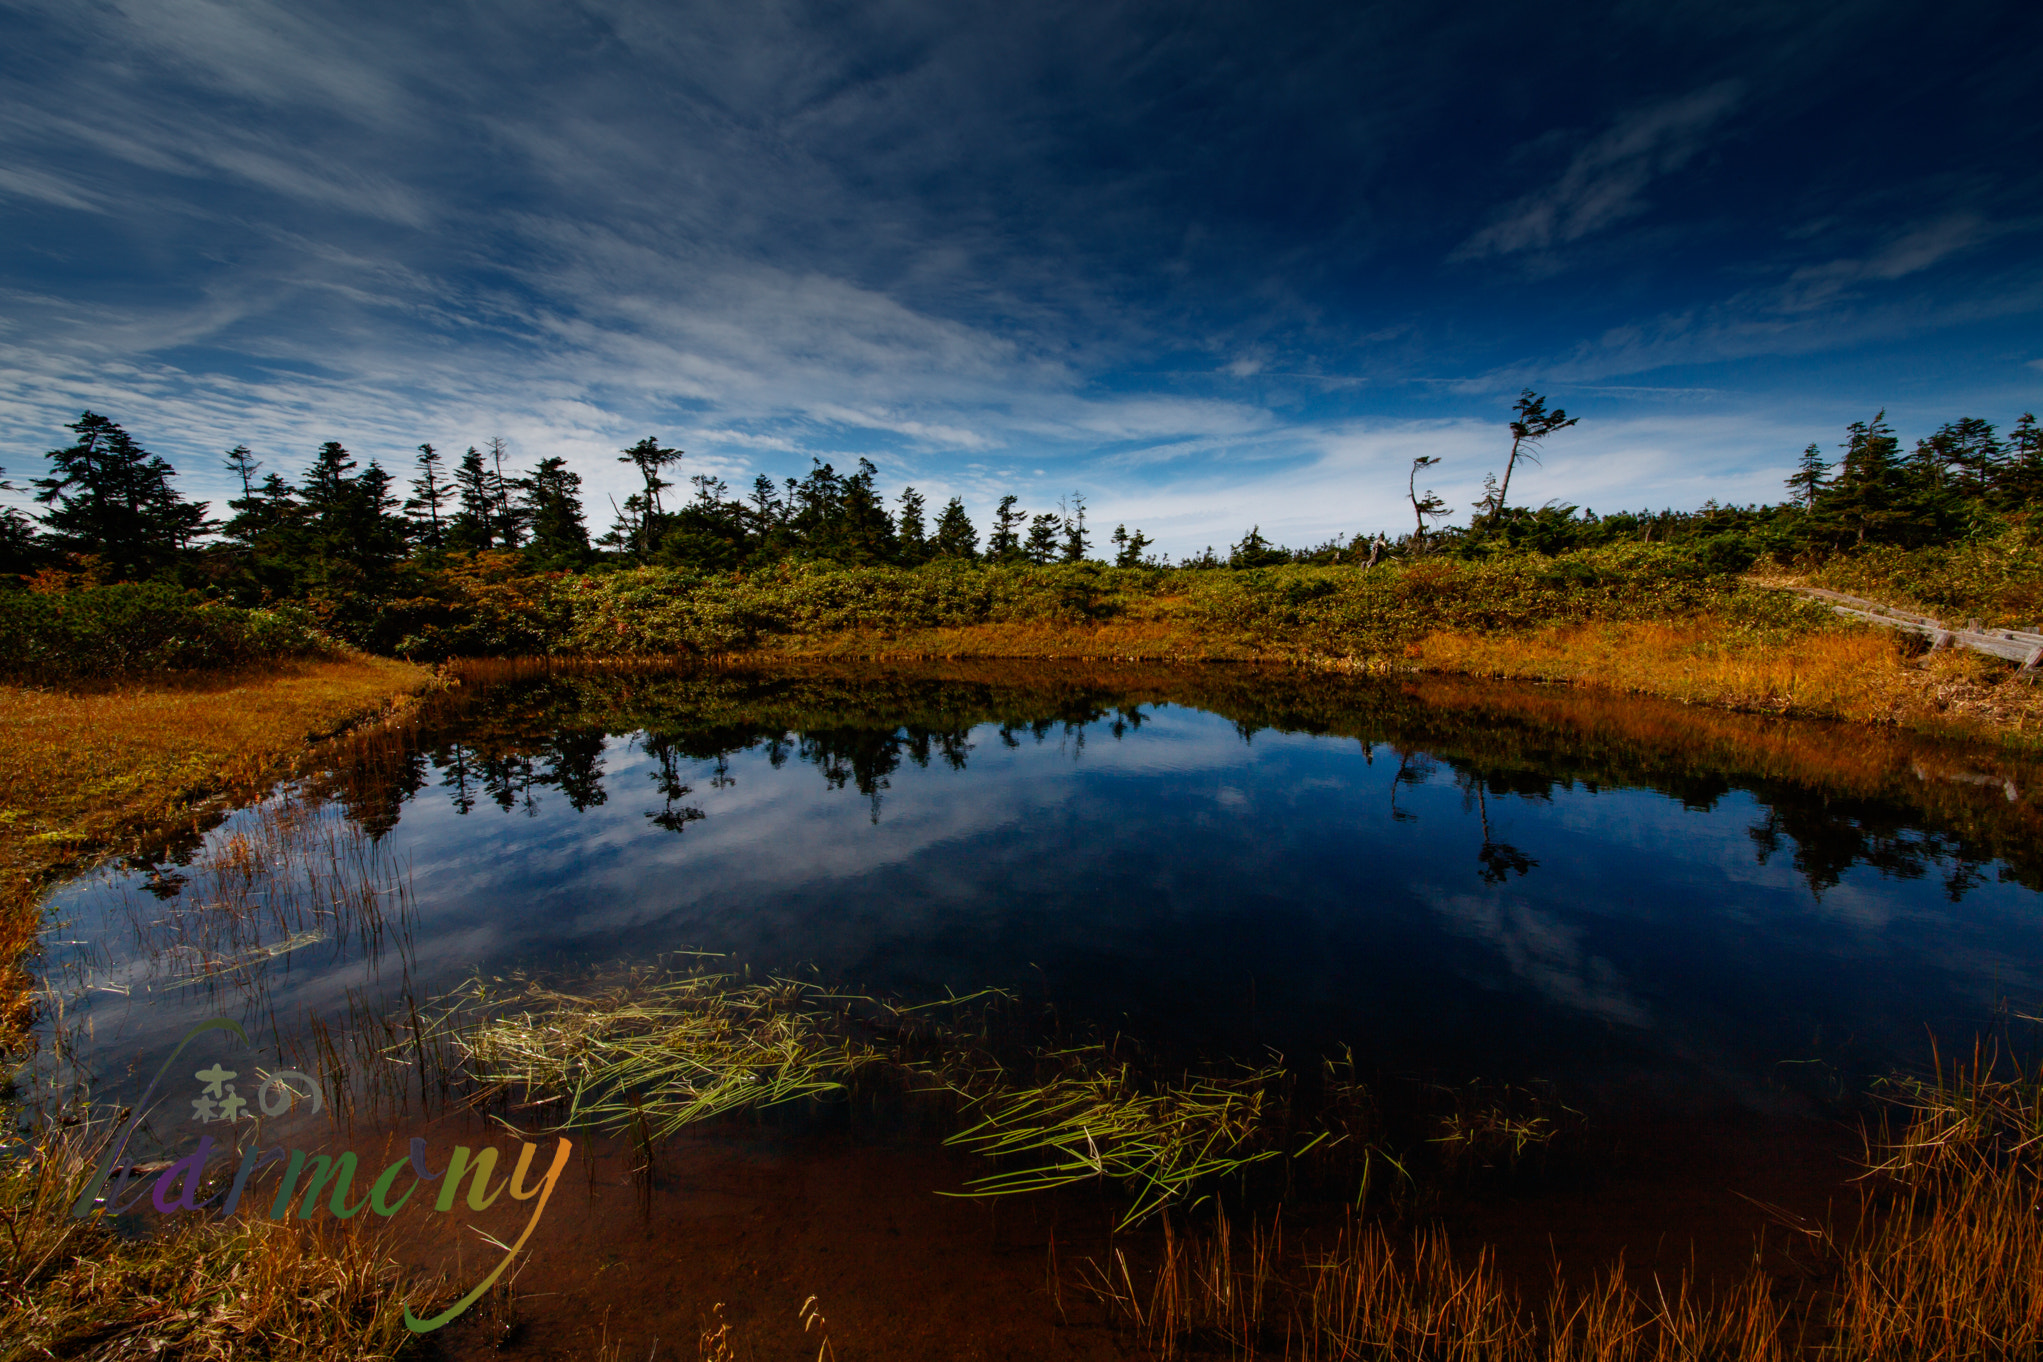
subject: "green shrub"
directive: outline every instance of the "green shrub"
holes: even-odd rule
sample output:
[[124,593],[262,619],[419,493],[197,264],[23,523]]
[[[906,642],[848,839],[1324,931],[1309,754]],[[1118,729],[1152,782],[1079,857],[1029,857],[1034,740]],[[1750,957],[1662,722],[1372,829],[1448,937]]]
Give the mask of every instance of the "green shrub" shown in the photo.
[[1957,623],[1974,616],[1995,627],[2033,626],[2043,621],[2043,530],[2020,525],[1993,535],[1946,545],[1909,549],[1882,546],[1831,558],[1812,574],[1812,580],[1824,586],[1894,604],[1911,605]]
[[1476,561],[1438,558],[1376,566],[1291,566],[1228,570],[1119,569],[1091,563],[1040,566],[937,563],[911,568],[785,563],[752,575],[654,567],[603,572],[525,575],[484,555],[426,579],[419,597],[385,604],[377,644],[411,658],[549,653],[601,657],[711,655],[759,648],[774,640],[899,633],[992,624],[1083,625],[1148,607],[1179,617],[1224,641],[1278,652],[1353,655],[1396,651],[1438,629],[1514,632],[1556,622],[1680,617],[1706,611],[1754,614],[1778,628],[1803,627],[1797,608],[1740,585],[1734,574],[1750,563],[1750,545],[1737,535],[1676,546],[1627,544],[1561,555],[1497,554]]
[[329,652],[335,645],[300,608],[246,609],[204,600],[192,592],[164,583],[126,583],[60,593],[0,592],[0,674],[32,682],[129,679],[151,675],[230,668],[289,657]]

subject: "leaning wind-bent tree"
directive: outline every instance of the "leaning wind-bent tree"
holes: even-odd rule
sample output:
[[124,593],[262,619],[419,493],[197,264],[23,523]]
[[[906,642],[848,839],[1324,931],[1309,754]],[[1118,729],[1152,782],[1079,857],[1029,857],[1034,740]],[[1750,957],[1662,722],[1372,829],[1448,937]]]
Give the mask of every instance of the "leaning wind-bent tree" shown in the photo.
[[1496,494],[1490,517],[1493,522],[1501,516],[1505,508],[1512,474],[1521,458],[1539,464],[1536,446],[1547,436],[1577,423],[1580,418],[1570,418],[1560,407],[1548,412],[1543,397],[1526,388],[1513,408],[1514,418],[1509,424],[1513,440],[1504,476]]
[[1417,472],[1440,462],[1439,456],[1422,456],[1415,457],[1408,478],[1408,496],[1414,508],[1417,525],[1414,540],[1415,547],[1423,547],[1427,530],[1425,519],[1429,516],[1438,518],[1447,512],[1447,504],[1430,489],[1421,497],[1416,491],[1415,481]]

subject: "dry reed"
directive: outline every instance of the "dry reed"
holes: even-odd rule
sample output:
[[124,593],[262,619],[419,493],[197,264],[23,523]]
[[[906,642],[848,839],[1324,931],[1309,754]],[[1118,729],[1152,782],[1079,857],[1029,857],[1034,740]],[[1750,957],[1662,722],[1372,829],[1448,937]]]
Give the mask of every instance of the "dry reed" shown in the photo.
[[1889,632],[1864,629],[1818,631],[1782,639],[1750,635],[1722,619],[1703,616],[1679,621],[1570,624],[1511,636],[1437,632],[1406,649],[1406,660],[1419,670],[1562,682],[1746,711],[1849,720],[1943,734],[2021,734],[2043,722],[2043,689],[1997,684],[2012,668],[1979,655],[1940,654],[1914,660],[1905,639]]
[[68,1213],[98,1153],[77,1127],[43,1126],[0,1158],[0,1362],[53,1357],[132,1357],[312,1359],[396,1357],[414,1338],[402,1323],[407,1306],[426,1313],[439,1288],[435,1282],[404,1279],[379,1244],[353,1229],[319,1233],[275,1222],[191,1219],[150,1238],[125,1238],[97,1219],[75,1220]]

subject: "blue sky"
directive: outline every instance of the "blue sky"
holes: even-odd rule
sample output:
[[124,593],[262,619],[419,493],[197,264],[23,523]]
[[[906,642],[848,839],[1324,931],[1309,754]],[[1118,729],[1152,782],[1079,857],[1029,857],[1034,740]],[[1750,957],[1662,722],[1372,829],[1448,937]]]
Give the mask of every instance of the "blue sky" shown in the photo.
[[1008,490],[1034,511],[1082,489],[1099,524],[1139,523],[1174,553],[1232,541],[1251,523],[1292,544],[1405,523],[1404,474],[1417,453],[1443,457],[1429,482],[1463,508],[1499,461],[1510,400],[1528,383],[1583,418],[1513,490],[1600,508],[1776,498],[1797,450],[1884,406],[1907,438],[1961,414],[2006,422],[2043,403],[2043,7],[2015,4],[1620,3],[1607,5],[771,3],[321,4],[223,0],[0,0],[0,461],[18,481],[90,406],[177,463],[189,494],[221,495],[220,451],[240,441],[288,476],[327,438],[396,466],[424,439],[451,451],[501,434],[524,459],[562,453],[586,477],[593,522],[631,483],[614,452],[647,433],[690,451],[685,469],[743,481],[871,456],[885,485],[964,497],[978,519]]

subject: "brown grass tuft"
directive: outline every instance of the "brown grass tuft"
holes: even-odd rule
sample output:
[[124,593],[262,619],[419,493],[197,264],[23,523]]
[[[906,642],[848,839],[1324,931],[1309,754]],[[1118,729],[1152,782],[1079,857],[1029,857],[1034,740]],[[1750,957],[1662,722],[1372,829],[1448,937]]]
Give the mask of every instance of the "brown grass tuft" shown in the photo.
[[433,1285],[403,1279],[387,1254],[358,1231],[323,1233],[270,1222],[189,1220],[150,1238],[126,1239],[95,1219],[73,1220],[69,1207],[90,1173],[93,1152],[72,1128],[45,1128],[25,1146],[8,1149],[0,1173],[0,1362],[49,1357],[132,1357],[312,1359],[379,1359],[395,1357],[413,1339],[402,1320],[407,1305],[426,1312]]
[[1445,632],[1432,634],[1407,650],[1407,660],[1420,670],[1571,683],[1745,711],[1849,720],[1955,736],[2006,733],[2043,735],[2043,688],[2007,683],[2012,667],[1981,655],[1955,652],[1912,657],[1902,636],[1868,629],[1816,632],[1779,640],[1747,636],[1724,620],[1706,616],[1675,622],[1622,622],[1567,625],[1520,635],[1488,636]]

